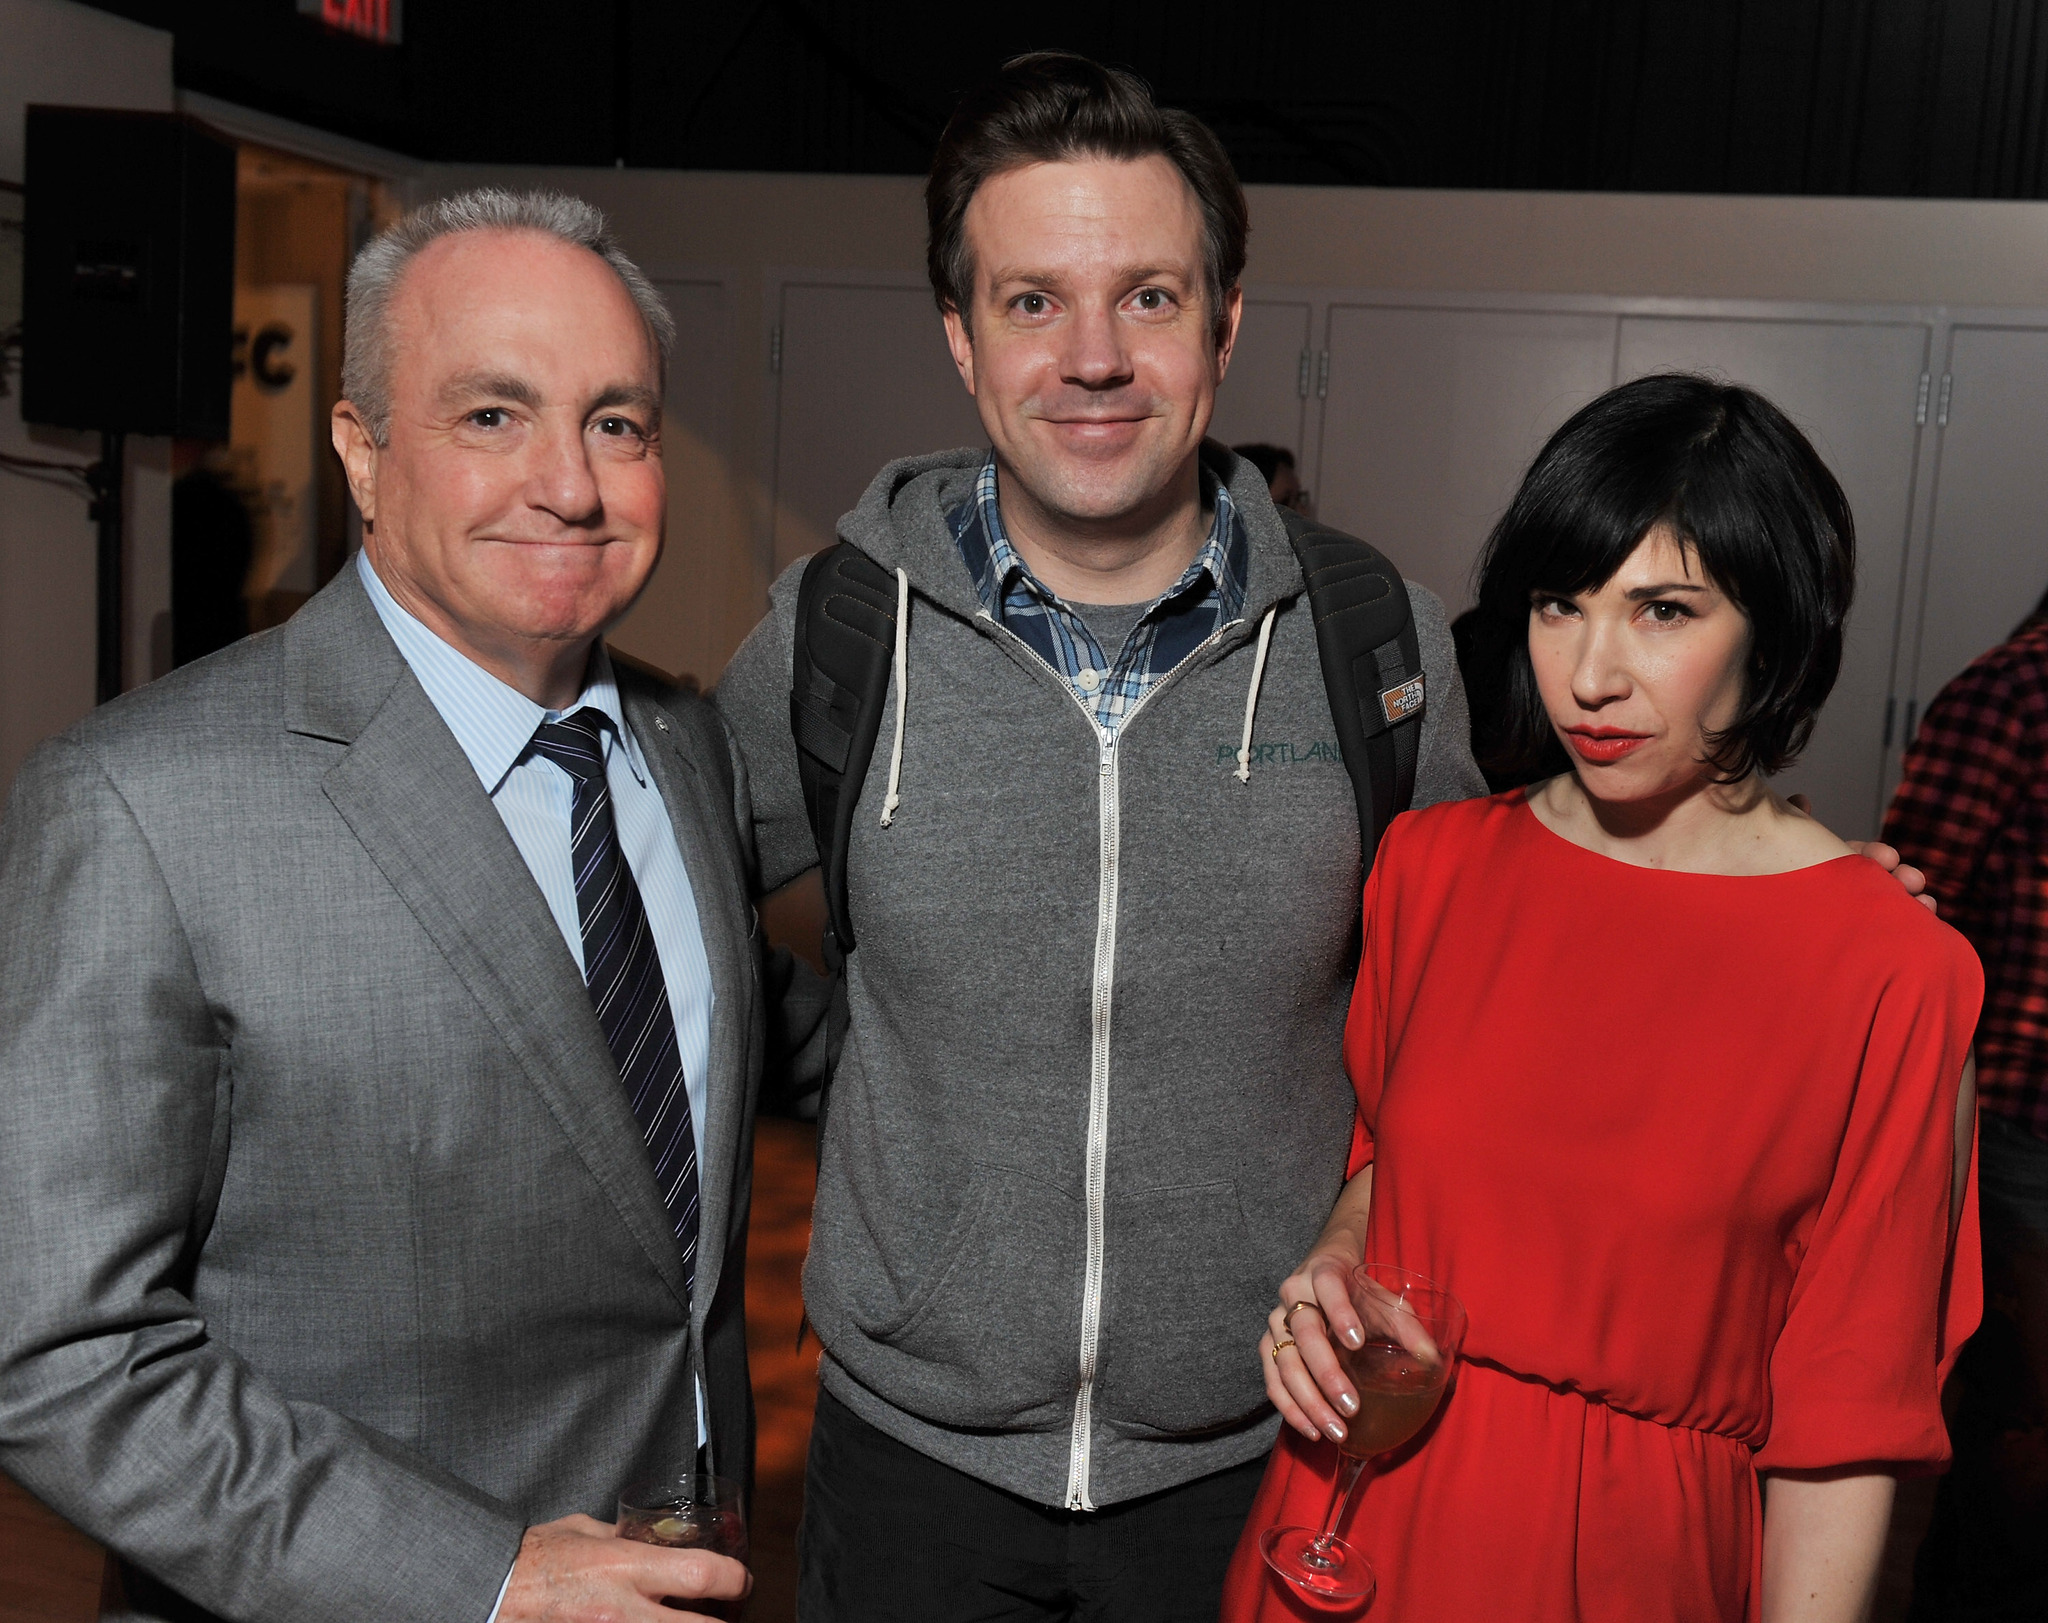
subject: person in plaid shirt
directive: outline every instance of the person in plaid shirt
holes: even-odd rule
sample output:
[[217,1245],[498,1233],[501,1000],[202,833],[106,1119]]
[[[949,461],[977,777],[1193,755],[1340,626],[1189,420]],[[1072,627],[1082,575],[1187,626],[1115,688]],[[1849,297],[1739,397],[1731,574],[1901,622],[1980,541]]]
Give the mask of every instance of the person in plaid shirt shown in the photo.
[[1923,870],[1946,918],[1970,939],[1983,961],[1987,989],[1977,1036],[1980,1190],[1987,1288],[1987,1321],[1958,1371],[1962,1399],[1954,1428],[1957,1460],[1921,1558],[1915,1617],[2030,1618],[2048,1617],[2048,1554],[2039,1531],[2048,1521],[2048,1155],[2048,595],[2007,641],[1979,658],[1937,696],[1906,755],[1903,780],[1886,819],[1883,837]]

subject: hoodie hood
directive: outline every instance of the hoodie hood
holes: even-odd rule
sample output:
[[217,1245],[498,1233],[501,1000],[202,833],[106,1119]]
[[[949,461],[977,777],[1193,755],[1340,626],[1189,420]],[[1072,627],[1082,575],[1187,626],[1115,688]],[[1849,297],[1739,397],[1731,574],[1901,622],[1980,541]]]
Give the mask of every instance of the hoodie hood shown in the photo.
[[[840,519],[837,533],[887,570],[907,573],[913,590],[935,604],[970,620],[982,610],[981,599],[951,530],[950,517],[974,498],[975,483],[989,452],[984,448],[967,447],[895,460],[878,472],[855,508]],[[1304,590],[1300,566],[1259,470],[1217,441],[1207,440],[1200,449],[1201,467],[1229,489],[1248,540],[1247,588],[1242,620],[1255,624],[1270,608]]]

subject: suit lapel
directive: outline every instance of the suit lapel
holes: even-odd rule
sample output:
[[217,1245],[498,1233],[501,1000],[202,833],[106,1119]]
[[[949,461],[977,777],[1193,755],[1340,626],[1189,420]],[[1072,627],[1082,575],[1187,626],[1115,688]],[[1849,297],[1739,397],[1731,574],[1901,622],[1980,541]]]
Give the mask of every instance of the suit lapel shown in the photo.
[[619,671],[622,705],[668,812],[670,824],[690,880],[711,975],[714,1000],[710,1028],[706,1121],[699,1124],[701,1197],[696,1293],[700,1310],[715,1298],[727,1245],[745,1112],[750,1108],[747,1041],[753,1018],[752,939],[746,927],[754,915],[732,856],[733,807],[715,791],[709,776],[691,757],[686,743],[699,736],[651,698],[622,667]]
[[482,1009],[679,1303],[685,1300],[680,1259],[644,1147],[582,980],[538,887],[456,741],[383,630],[351,569],[286,628],[298,630],[287,685],[287,726],[351,745],[322,781],[326,795]]

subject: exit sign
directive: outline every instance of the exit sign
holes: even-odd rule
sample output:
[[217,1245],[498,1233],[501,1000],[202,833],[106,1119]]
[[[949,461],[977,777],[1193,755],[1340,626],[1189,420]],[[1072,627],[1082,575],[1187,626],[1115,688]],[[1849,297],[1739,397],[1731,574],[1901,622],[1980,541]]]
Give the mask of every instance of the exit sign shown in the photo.
[[402,40],[402,0],[296,0],[299,14],[315,17],[330,28],[383,44],[399,44]]

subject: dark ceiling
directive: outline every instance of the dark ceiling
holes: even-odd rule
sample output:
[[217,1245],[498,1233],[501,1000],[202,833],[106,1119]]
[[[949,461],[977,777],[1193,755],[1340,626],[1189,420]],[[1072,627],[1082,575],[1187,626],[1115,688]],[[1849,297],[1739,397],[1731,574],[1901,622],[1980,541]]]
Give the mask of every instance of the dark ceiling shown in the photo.
[[180,85],[429,159],[823,172],[921,173],[956,94],[1015,51],[1061,45],[1139,70],[1164,101],[1196,110],[1218,128],[1246,181],[1311,184],[2025,198],[2048,197],[2048,0],[1352,0],[1352,4],[1139,0],[1006,8],[805,0],[568,0],[404,0],[402,45],[378,46],[327,31],[288,0],[126,0],[102,7],[174,31]]

